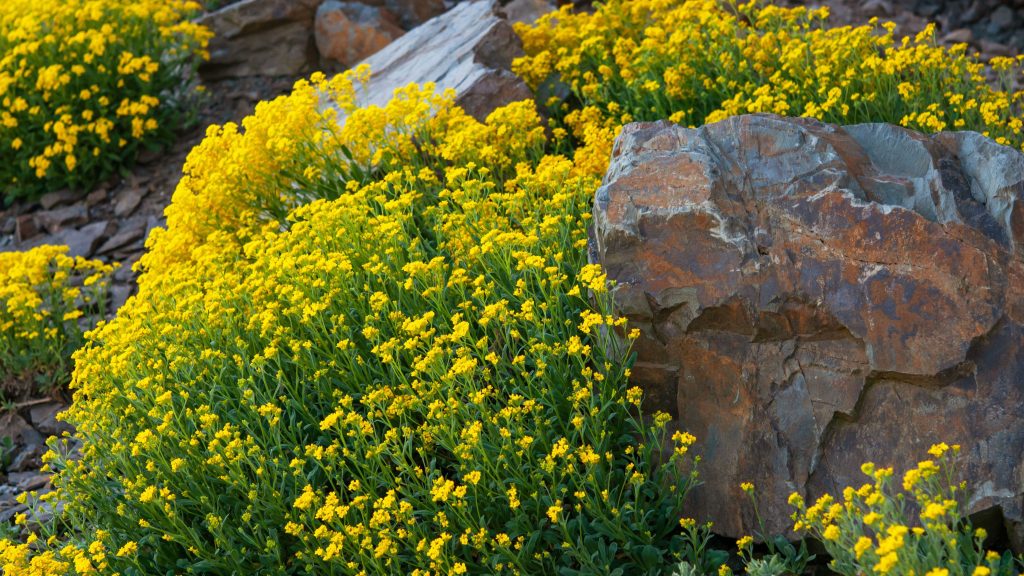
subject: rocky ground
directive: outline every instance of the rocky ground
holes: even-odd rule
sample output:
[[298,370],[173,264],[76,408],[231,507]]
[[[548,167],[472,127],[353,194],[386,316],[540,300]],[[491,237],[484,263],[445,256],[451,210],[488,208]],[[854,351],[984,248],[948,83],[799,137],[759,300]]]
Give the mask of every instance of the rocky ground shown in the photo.
[[[315,68],[344,68],[399,35],[406,34],[424,19],[453,7],[453,0],[365,0],[367,8],[354,9],[351,2],[308,0],[244,0],[210,0],[219,6],[240,9],[226,16],[215,13],[204,17],[220,35],[211,49],[213,60],[204,70],[208,97],[195,126],[182,130],[174,144],[161,153],[144,155],[125,177],[117,177],[90,191],[54,191],[33,202],[20,202],[0,212],[0,251],[25,249],[44,244],[66,244],[74,254],[122,264],[114,279],[111,310],[121,306],[135,290],[135,276],[130,267],[141,256],[148,233],[164,224],[163,213],[180,178],[186,155],[202,139],[208,125],[237,122],[252,112],[256,103],[287,92],[294,81]],[[901,34],[914,34],[931,19],[939,23],[939,39],[946,43],[967,42],[985,58],[1020,53],[1024,46],[1024,1],[962,0],[827,0],[836,25],[861,23],[873,16],[898,22]],[[55,415],[66,406],[66,398],[33,398],[0,415],[0,527],[26,508],[14,500],[19,492],[49,490],[49,477],[39,472],[46,437],[64,431]],[[508,14],[532,14],[548,0],[514,0]],[[362,39],[360,51],[328,41],[330,34]],[[491,88],[510,95],[507,75],[494,74]],[[478,54],[467,52],[467,58],[478,63]],[[401,60],[401,54],[390,55],[391,60]],[[12,439],[9,445],[2,444],[3,437]],[[402,77],[403,83],[417,78]],[[323,55],[334,54],[333,62]]]

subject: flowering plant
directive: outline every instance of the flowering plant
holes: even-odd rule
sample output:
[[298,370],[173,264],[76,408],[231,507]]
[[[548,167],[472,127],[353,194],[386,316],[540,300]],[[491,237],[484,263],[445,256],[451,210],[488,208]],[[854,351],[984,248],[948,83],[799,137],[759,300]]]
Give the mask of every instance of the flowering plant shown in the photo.
[[75,403],[67,413],[83,443],[80,460],[66,458],[59,445],[48,457],[58,490],[25,501],[64,501],[64,509],[36,542],[0,544],[6,574],[163,574],[169,569],[216,574],[656,574],[692,545],[679,530],[682,501],[696,477],[687,454],[694,437],[666,430],[668,415],[640,418],[641,390],[629,386],[629,339],[615,335],[624,322],[612,316],[607,281],[600,267],[586,264],[586,229],[596,176],[579,171],[566,157],[545,154],[547,139],[533,102],[511,103],[479,123],[429,86],[403,88],[386,107],[355,108],[353,87],[365,69],[331,79],[318,75],[297,84],[292,95],[261,105],[242,127],[215,128],[191,155],[168,215],[168,229],[150,238],[138,294],[76,354]]
[[55,387],[66,384],[70,378],[72,353],[82,345],[84,332],[103,318],[108,284],[113,267],[98,261],[69,257],[64,246],[43,246],[24,252],[0,253],[0,383],[5,401],[23,400],[17,396],[35,392],[50,392]]
[[[577,161],[606,167],[612,140],[619,126],[632,121],[670,120],[693,127],[739,114],[762,113],[813,117],[836,125],[886,121],[922,131],[977,130],[1003,144],[1024,149],[1022,110],[1024,91],[1012,92],[1010,78],[1020,73],[1024,57],[992,59],[990,65],[1000,80],[995,88],[988,83],[982,63],[968,54],[965,43],[949,49],[936,45],[932,24],[914,36],[896,40],[895,25],[873,19],[863,27],[827,27],[828,9],[784,8],[759,0],[739,4],[720,0],[607,0],[592,13],[572,11],[568,5],[539,19],[534,25],[516,24],[527,54],[512,65],[540,94],[553,95],[549,102],[564,128],[578,142]],[[562,101],[559,85],[574,94],[573,107]]]
[[1011,576],[1017,573],[1012,555],[985,551],[983,545],[987,535],[982,528],[974,529],[963,511],[966,484],[954,480],[953,460],[960,450],[960,446],[941,443],[931,447],[928,454],[933,457],[920,462],[903,476],[901,492],[894,487],[893,469],[876,467],[873,463],[864,463],[861,471],[872,480],[858,488],[848,487],[844,490],[842,503],[826,493],[809,507],[799,494],[794,493],[789,501],[794,508],[795,531],[807,533],[820,540],[832,558],[829,567],[835,572],[846,576],[900,574],[920,574],[928,576]]
[[188,88],[196,65],[195,55],[203,55],[210,31],[185,19],[200,7],[191,0],[5,0],[0,6],[0,143],[4,161],[0,166],[0,195],[8,200],[62,187],[85,188],[110,175],[119,167],[132,161],[142,148],[167,142],[185,113],[189,98]]

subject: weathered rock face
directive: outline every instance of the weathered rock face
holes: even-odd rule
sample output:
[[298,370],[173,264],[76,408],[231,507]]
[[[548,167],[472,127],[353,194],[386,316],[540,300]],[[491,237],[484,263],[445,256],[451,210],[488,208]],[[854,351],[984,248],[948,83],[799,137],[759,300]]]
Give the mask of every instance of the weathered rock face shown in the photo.
[[889,125],[830,126],[811,120],[757,115],[738,117],[695,130],[664,123],[627,125],[616,143],[611,166],[596,196],[592,256],[616,283],[616,306],[642,331],[634,377],[648,392],[650,409],[666,410],[698,439],[704,483],[692,497],[693,513],[715,522],[717,531],[737,537],[756,528],[751,508],[739,489],[740,482],[754,481],[770,531],[791,528],[786,497],[795,490],[810,498],[864,482],[858,466],[867,460],[904,470],[924,457],[930,443],[961,443],[972,512],[999,507],[1018,548],[1024,543],[1024,275],[1024,155],[972,133],[947,133],[929,137]]
[[216,34],[209,44],[210,60],[202,65],[200,71],[204,78],[215,79],[228,77],[292,75],[304,73],[317,61],[313,35],[314,17],[321,0],[242,0],[200,18],[198,22],[209,27]]
[[357,2],[343,2],[336,0],[327,0],[317,8],[315,26],[315,38],[318,51],[323,58],[347,68],[380,50],[405,32],[399,26],[396,18],[388,9]]
[[434,82],[439,93],[451,87],[457,92],[456,103],[476,118],[482,119],[496,108],[515,101],[531,98],[532,94],[524,82],[510,71],[512,59],[523,54],[521,43],[508,21],[495,13],[496,6],[493,0],[460,3],[451,10],[422,24],[364,61],[370,66],[372,76],[360,104],[385,105],[391,98],[395,89],[414,83]]

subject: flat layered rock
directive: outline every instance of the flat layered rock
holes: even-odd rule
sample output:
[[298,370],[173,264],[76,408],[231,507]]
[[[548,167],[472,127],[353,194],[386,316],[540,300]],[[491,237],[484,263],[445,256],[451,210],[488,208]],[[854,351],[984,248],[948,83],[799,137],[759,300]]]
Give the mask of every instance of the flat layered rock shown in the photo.
[[615,145],[611,166],[596,197],[591,259],[604,265],[615,288],[616,307],[642,330],[634,379],[648,391],[648,409],[669,411],[678,425],[697,435],[704,483],[693,496],[693,513],[714,522],[717,531],[737,538],[757,528],[751,507],[740,491],[740,482],[755,482],[770,532],[791,528],[786,498],[795,490],[810,499],[864,483],[859,464],[868,460],[903,470],[925,457],[930,444],[941,441],[963,445],[962,465],[971,493],[970,510],[1000,510],[1015,545],[1024,546],[1024,327],[1024,155],[969,131],[928,136],[890,125],[831,126],[812,120],[757,115],[737,117],[694,130],[666,122],[627,125]]
[[521,43],[508,21],[496,13],[496,3],[492,0],[459,3],[453,9],[422,24],[363,61],[370,66],[372,76],[360,99],[362,105],[386,105],[396,89],[404,87],[411,83],[435,82],[438,93],[450,88],[457,93],[456,103],[477,119],[483,119],[496,108],[512,102],[532,98],[532,93],[522,80],[510,72],[512,59],[523,54]]

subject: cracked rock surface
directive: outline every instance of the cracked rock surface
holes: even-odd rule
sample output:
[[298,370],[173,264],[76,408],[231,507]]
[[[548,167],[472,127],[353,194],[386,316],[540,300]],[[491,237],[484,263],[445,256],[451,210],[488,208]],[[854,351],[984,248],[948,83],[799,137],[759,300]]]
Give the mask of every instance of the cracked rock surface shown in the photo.
[[692,514],[715,522],[716,531],[736,538],[757,528],[752,508],[738,486],[747,480],[756,484],[761,511],[772,533],[792,528],[786,499],[793,490],[809,498],[865,482],[859,465],[866,461],[895,466],[898,474],[925,457],[930,444],[941,441],[964,446],[960,463],[971,492],[970,511],[998,511],[1014,547],[1024,544],[1024,207],[1024,155],[971,132],[924,135],[891,125],[832,126],[812,120],[753,115],[736,117],[695,130],[664,122],[627,125],[616,143],[609,171],[596,195],[591,259],[604,265],[615,283],[616,308],[641,330],[633,379],[646,389],[649,409],[669,412],[677,425],[697,435],[703,482],[691,499]]

